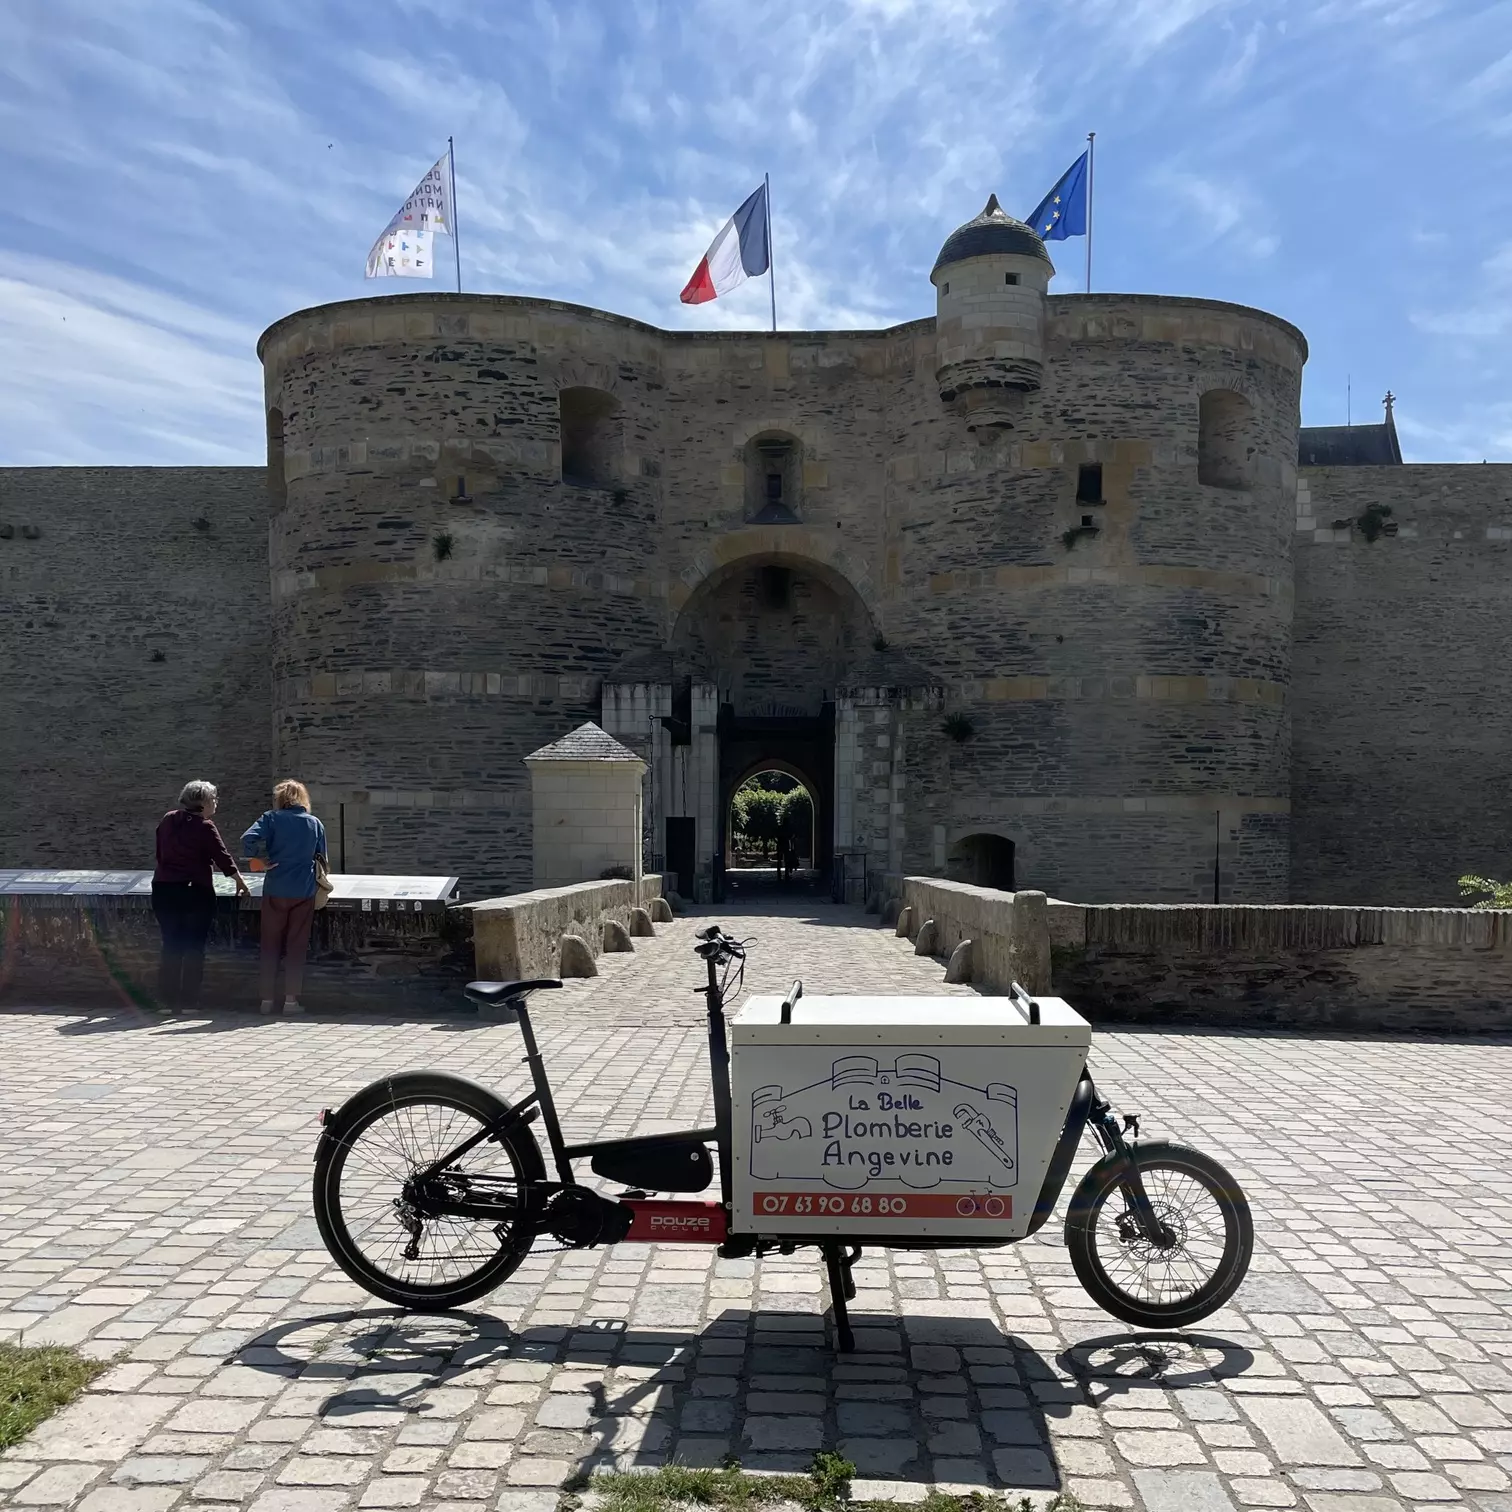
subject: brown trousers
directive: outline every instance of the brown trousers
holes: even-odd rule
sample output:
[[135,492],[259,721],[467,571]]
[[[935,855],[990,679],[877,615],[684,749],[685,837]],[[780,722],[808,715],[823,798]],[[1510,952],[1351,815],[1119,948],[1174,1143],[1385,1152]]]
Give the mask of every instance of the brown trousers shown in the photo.
[[284,992],[287,999],[298,999],[302,986],[306,957],[315,908],[315,898],[297,899],[263,896],[261,903],[261,997],[263,1001],[273,1001],[279,963],[282,958],[284,969]]

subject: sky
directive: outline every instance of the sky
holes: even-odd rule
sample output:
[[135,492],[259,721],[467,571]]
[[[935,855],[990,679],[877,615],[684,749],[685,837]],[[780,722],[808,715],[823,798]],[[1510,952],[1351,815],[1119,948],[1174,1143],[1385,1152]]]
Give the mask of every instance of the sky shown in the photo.
[[[463,288],[575,301],[671,328],[764,327],[770,318],[765,278],[699,308],[676,298],[717,228],[770,172],[778,317],[784,328],[880,327],[933,314],[929,269],[942,240],[996,192],[1010,213],[1025,216],[1097,132],[1093,290],[1191,295],[1260,306],[1301,326],[1312,349],[1302,388],[1304,424],[1378,421],[1388,386],[1408,461],[1512,461],[1512,3],[1468,0],[465,0],[8,0],[0,9],[0,183],[10,207],[0,292],[0,465],[251,464],[265,457],[258,333],[285,313],[317,303],[452,286],[363,278],[367,252],[397,207],[454,136]],[[1083,288],[1085,241],[1051,243],[1058,292]]]

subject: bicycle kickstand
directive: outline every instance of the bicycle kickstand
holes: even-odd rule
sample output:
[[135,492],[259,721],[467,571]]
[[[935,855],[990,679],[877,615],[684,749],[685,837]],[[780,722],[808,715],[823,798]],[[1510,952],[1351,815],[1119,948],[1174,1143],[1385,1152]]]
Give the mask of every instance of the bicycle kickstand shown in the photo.
[[826,1263],[827,1277],[834,1316],[837,1343],[840,1351],[851,1352],[855,1349],[854,1334],[850,1323],[847,1303],[855,1297],[856,1289],[852,1274],[853,1267],[861,1254],[860,1247],[847,1247],[837,1241],[829,1241],[821,1246]]

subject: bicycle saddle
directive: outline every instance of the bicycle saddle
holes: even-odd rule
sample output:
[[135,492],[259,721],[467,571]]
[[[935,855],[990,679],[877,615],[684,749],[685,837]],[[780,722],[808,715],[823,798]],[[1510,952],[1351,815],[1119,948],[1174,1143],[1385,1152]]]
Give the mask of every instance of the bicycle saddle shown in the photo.
[[465,994],[477,1001],[490,1004],[522,998],[535,990],[562,988],[562,981],[554,979],[532,979],[530,980],[501,982],[479,981],[469,982],[464,989]]

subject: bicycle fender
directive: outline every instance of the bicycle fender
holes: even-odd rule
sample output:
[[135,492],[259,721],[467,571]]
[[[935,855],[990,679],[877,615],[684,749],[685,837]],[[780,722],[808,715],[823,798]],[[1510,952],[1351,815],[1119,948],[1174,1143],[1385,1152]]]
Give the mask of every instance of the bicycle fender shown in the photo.
[[1033,1235],[1049,1220],[1074,1160],[1087,1124],[1094,1093],[1094,1085],[1089,1074],[1084,1070],[1074,1091],[1065,1124],[1050,1162],[1026,1232],[1026,1237]]

